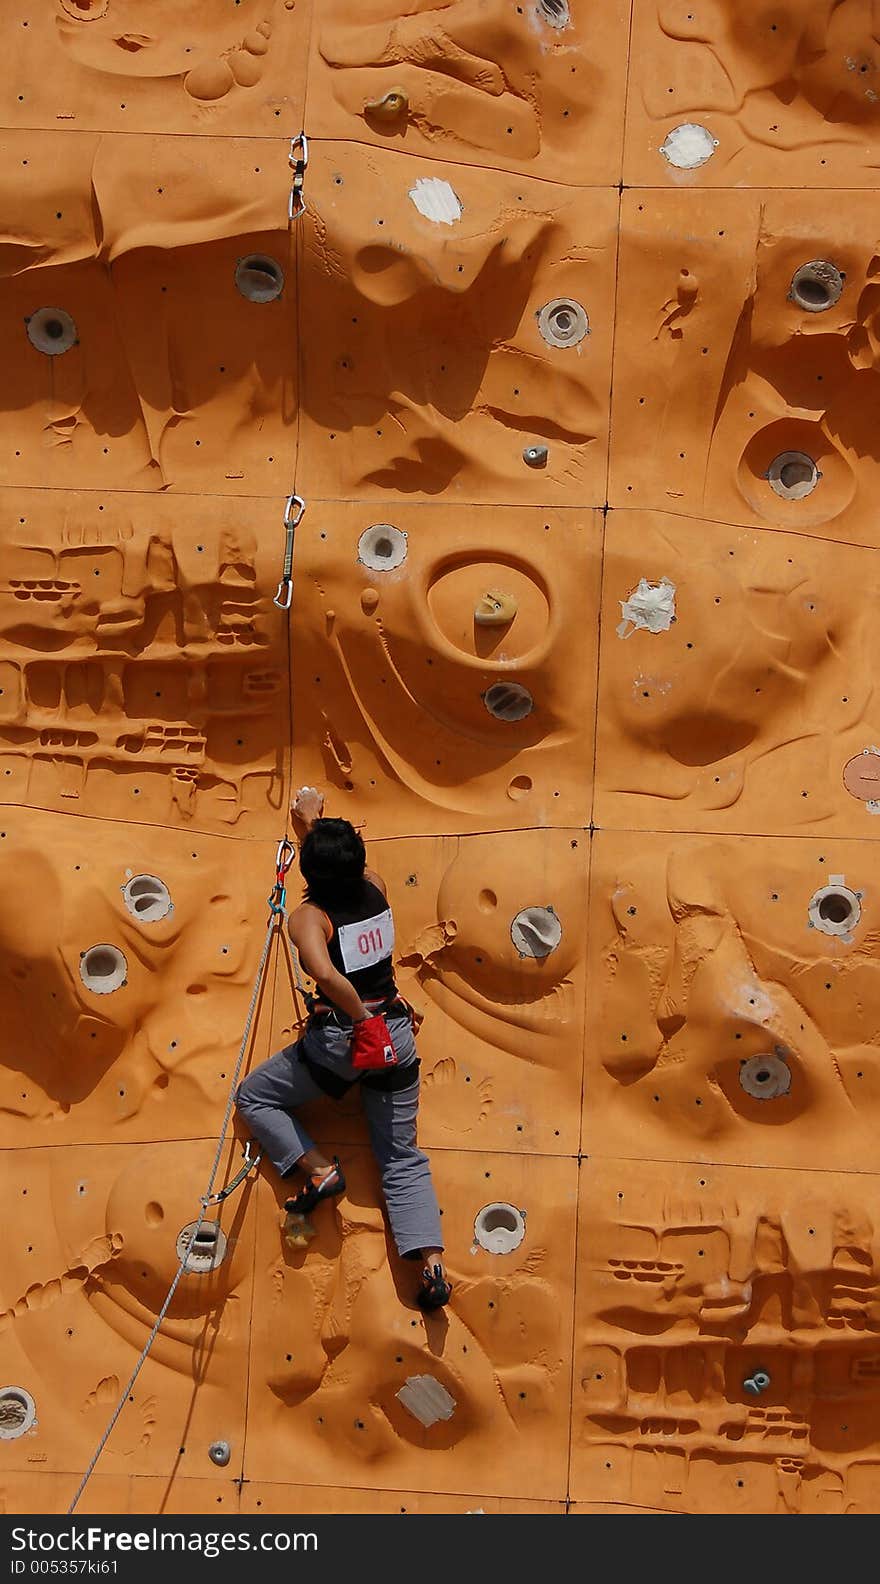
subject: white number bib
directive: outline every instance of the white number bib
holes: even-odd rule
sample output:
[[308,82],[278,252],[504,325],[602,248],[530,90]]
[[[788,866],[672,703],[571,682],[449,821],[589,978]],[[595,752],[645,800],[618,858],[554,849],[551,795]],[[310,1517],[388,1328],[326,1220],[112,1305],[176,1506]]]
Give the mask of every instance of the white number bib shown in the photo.
[[337,932],[341,956],[344,968],[347,973],[370,967],[391,956],[395,944],[393,917],[389,908],[382,913],[358,922],[339,926]]

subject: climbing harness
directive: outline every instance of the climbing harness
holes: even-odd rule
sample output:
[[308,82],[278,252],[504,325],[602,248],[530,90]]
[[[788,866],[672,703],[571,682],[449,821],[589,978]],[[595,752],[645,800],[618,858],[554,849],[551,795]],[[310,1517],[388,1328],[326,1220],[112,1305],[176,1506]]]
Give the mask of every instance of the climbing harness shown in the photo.
[[284,515],[284,525],[286,534],[282,574],[273,602],[279,609],[290,610],[293,591],[292,575],[295,531],[303,516],[306,509],[305,499],[293,492],[287,499]]
[[293,174],[288,206],[289,221],[293,222],[303,214],[306,208],[303,192],[304,179],[309,159],[308,141],[305,132],[301,131],[300,135],[290,140],[289,163]]
[[[167,1294],[140,1355],[67,1511],[73,1513],[142,1369],[169,1309],[191,1254],[200,1241],[200,1235],[210,1207],[221,1203],[244,1182],[247,1177],[260,1163],[261,1152],[252,1155],[250,1140],[245,1148],[243,1165],[229,1184],[219,1191],[213,1189],[222,1156],[240,1074],[248,1047],[276,927],[283,926],[286,896],[286,875],[294,856],[294,848],[285,836],[280,842],[277,850],[275,883],[269,897],[270,912],[264,941],[213,1162],[206,1189],[200,1200],[200,1209]],[[301,974],[294,955],[297,984],[301,985]]]

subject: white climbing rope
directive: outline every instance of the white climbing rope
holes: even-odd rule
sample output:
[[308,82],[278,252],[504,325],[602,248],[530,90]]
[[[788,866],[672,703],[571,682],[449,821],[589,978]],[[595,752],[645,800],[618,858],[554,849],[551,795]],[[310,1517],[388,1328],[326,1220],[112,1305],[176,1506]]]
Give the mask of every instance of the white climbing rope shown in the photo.
[[[254,1016],[277,923],[283,927],[284,915],[283,904],[277,911],[272,901],[276,894],[274,890],[269,902],[273,907],[259,964],[215,1154],[206,1190],[201,1198],[199,1214],[166,1296],[148,1338],[67,1511],[68,1515],[74,1512],[153,1345],[176,1292],[190,1254],[205,1220],[208,1208],[215,1198],[213,1188],[222,1155],[240,1072],[248,1045]],[[260,1159],[258,1155],[251,1164],[256,1165]]]
[[[285,835],[279,844],[276,857],[276,881],[269,899],[270,913],[267,929],[214,1159],[205,1193],[201,1197],[199,1214],[168,1291],[148,1338],[67,1511],[68,1515],[74,1512],[146,1360],[170,1306],[211,1204],[217,1203],[242,1182],[260,1159],[259,1153],[220,1195],[214,1194],[213,1188],[222,1155],[240,1072],[247,1048],[254,1016],[276,926],[280,927],[283,938],[286,913],[285,877],[294,855],[294,848]],[[281,578],[274,604],[289,613],[293,594],[293,559],[295,530],[306,508],[306,501],[294,492],[288,498],[284,515],[285,547]],[[288,222],[292,227],[306,209],[303,187],[309,156],[308,140],[303,130],[290,142],[289,161],[292,174],[288,208]],[[298,993],[305,1003],[307,990],[302,978],[297,951],[287,942]],[[297,441],[301,413],[297,411]],[[292,678],[290,695],[292,708]]]

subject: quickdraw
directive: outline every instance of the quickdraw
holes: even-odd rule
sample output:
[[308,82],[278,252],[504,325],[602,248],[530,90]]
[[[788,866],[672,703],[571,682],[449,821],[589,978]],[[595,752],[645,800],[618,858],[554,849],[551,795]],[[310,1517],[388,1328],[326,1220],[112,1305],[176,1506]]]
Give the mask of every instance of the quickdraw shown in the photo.
[[290,141],[289,163],[293,173],[293,177],[288,206],[289,221],[293,222],[304,213],[306,208],[303,192],[304,179],[309,159],[308,139],[304,131]]
[[287,499],[284,515],[284,522],[286,537],[281,579],[273,603],[280,609],[290,610],[293,590],[292,577],[295,535],[295,531],[306,510],[305,499],[293,492]]
[[213,1205],[219,1205],[234,1192],[249,1174],[253,1170],[260,1164],[262,1157],[262,1151],[258,1150],[252,1155],[252,1141],[248,1139],[245,1145],[243,1163],[239,1171],[227,1185],[224,1189],[212,1194],[203,1196],[201,1200],[202,1209],[206,1209]]
[[286,908],[286,877],[295,855],[295,850],[288,838],[284,836],[279,843],[276,855],[276,874],[275,883],[267,900],[270,910],[270,915],[267,921],[267,928],[280,915],[284,915]]

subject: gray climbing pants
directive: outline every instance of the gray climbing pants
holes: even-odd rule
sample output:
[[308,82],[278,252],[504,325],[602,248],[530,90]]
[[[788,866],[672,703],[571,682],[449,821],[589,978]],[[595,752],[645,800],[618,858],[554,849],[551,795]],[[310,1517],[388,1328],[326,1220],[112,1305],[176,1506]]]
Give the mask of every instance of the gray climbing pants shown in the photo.
[[[250,1073],[237,1090],[236,1103],[239,1115],[282,1176],[289,1174],[302,1155],[314,1146],[312,1140],[293,1110],[326,1094],[309,1071],[304,1059],[346,1083],[363,1076],[349,1062],[351,1023],[340,1017],[337,1023],[308,1028],[300,1041],[280,1051]],[[419,1084],[417,1068],[412,1085],[396,1090],[383,1090],[358,1082],[373,1149],[380,1168],[382,1186],[395,1243],[401,1256],[416,1256],[422,1248],[443,1248],[439,1211],[428,1160],[416,1143]],[[400,1067],[415,1063],[415,1041],[407,1015],[389,1015],[386,1020]]]

